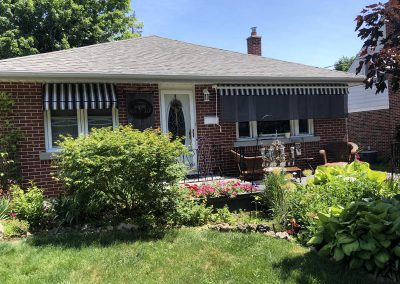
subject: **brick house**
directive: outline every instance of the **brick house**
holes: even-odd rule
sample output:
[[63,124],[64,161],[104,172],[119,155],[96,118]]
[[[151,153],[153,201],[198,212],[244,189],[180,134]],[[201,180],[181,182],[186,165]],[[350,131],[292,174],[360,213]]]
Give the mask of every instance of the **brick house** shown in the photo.
[[[61,188],[51,177],[51,162],[57,149],[56,141],[61,133],[75,136],[88,134],[92,127],[113,126],[130,123],[141,130],[150,127],[185,137],[185,144],[194,151],[185,160],[193,169],[216,168],[224,175],[237,175],[237,166],[229,150],[234,147],[242,147],[249,151],[260,145],[266,145],[278,137],[289,146],[300,141],[303,156],[313,157],[318,161],[318,153],[327,143],[346,140],[347,93],[350,86],[363,80],[356,75],[261,57],[261,39],[253,28],[251,36],[247,39],[249,55],[191,44],[155,36],[151,36],[5,60],[0,61],[0,90],[11,94],[16,103],[13,111],[16,124],[24,132],[24,138],[19,147],[19,160],[21,164],[21,174],[25,182],[32,180],[50,195],[56,195]],[[208,150],[217,146],[219,150],[218,155]]]

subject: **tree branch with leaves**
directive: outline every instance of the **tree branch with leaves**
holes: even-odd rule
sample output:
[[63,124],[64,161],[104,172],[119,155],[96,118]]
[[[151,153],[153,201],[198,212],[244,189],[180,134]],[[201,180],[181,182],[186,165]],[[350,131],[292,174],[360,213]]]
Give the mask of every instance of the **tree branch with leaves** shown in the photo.
[[22,56],[84,46],[116,40],[125,39],[139,36],[143,24],[137,21],[131,8],[129,0],[10,0],[0,0],[0,59]]
[[363,67],[367,69],[365,83],[366,88],[376,87],[377,93],[382,92],[388,88],[386,81],[390,79],[391,88],[395,92],[399,90],[400,76],[400,0],[392,0],[385,4],[379,3],[366,6],[356,18],[356,31],[358,31],[358,35],[364,42],[362,50],[359,55],[360,59],[360,63],[357,69],[357,74],[360,73]]

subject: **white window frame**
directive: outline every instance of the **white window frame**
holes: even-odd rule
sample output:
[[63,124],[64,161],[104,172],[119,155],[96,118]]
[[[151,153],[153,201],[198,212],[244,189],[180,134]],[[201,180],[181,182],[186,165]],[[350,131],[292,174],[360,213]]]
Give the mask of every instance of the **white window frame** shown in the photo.
[[[314,123],[313,119],[308,119],[308,124],[309,132],[307,133],[299,133],[299,120],[290,120],[290,129],[291,137],[308,136],[313,136],[314,134]],[[237,140],[243,141],[244,140],[252,140],[256,138],[258,134],[257,129],[257,121],[249,121],[250,127],[250,136],[248,137],[239,137],[239,124],[240,123],[236,122],[236,136]],[[271,138],[275,138],[275,134],[264,134],[259,136],[260,138],[264,138],[266,139]],[[284,133],[278,133],[278,137],[282,138],[283,136],[284,138]]]
[[[45,142],[46,152],[54,152],[59,150],[60,148],[56,146],[53,146],[52,136],[51,117],[51,112],[52,111],[48,110],[44,112],[45,137]],[[89,135],[88,122],[88,113],[86,109],[76,110],[78,129],[78,136],[85,135],[85,136]],[[112,107],[112,114],[113,128],[119,127],[118,109]]]

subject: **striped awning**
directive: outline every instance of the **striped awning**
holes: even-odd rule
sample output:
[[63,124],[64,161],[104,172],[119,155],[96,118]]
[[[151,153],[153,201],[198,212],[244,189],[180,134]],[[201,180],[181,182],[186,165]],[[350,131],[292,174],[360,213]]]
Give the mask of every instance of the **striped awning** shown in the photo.
[[118,104],[115,87],[113,84],[97,83],[52,83],[50,84],[45,84],[44,87],[43,104],[44,110],[63,110],[86,109],[106,109],[117,108]]
[[348,86],[341,84],[266,84],[262,85],[219,85],[217,90],[219,95],[225,96],[236,95],[253,95],[257,96],[262,95],[339,95],[348,94]]
[[217,92],[220,96],[221,112],[221,121],[226,122],[256,121],[265,120],[275,121],[280,120],[315,119],[325,119],[342,118],[347,117],[348,112],[347,108],[348,86],[343,84],[272,84],[270,85],[217,85]]

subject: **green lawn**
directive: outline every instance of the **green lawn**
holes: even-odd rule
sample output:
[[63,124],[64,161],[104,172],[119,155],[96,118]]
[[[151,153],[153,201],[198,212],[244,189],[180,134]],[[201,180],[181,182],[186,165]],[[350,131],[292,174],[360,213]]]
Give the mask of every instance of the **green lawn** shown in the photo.
[[157,236],[136,236],[119,234],[83,236],[71,235],[55,238],[40,238],[21,241],[0,243],[0,283],[200,283],[363,283],[363,284],[375,282],[360,272],[347,271],[341,266],[321,257],[298,245],[264,236],[260,234],[226,233],[196,229],[181,229],[166,232]]

